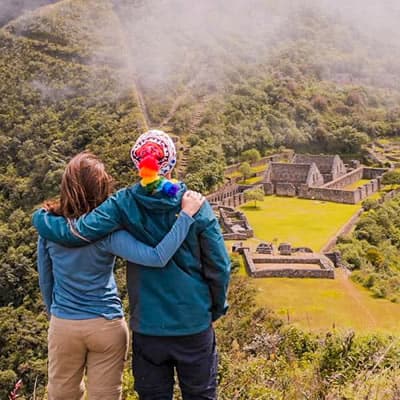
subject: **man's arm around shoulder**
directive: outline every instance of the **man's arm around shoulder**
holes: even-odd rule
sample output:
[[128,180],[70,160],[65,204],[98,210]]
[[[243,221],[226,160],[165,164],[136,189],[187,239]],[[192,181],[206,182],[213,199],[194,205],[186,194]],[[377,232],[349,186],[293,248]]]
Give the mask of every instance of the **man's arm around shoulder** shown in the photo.
[[110,197],[98,207],[90,212],[73,221],[68,221],[66,218],[52,214],[43,209],[37,210],[33,215],[32,221],[39,234],[46,239],[70,247],[76,247],[86,245],[91,242],[98,240],[110,233],[121,228],[122,224],[121,206],[126,197],[126,189],[122,189]]

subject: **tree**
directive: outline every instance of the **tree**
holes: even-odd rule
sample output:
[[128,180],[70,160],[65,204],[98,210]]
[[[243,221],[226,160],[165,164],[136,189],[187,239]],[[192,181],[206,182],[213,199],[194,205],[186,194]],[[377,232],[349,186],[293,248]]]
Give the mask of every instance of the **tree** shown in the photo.
[[246,161],[252,163],[259,161],[261,158],[260,152],[256,149],[251,149],[244,151],[241,155],[241,159],[242,161]]
[[240,172],[244,180],[245,180],[251,177],[252,173],[253,173],[250,165],[248,162],[244,162],[239,168],[239,172]]
[[265,195],[263,190],[261,189],[255,189],[251,190],[248,190],[244,192],[245,200],[246,202],[253,201],[254,201],[254,207],[257,207],[257,201],[263,201]]
[[385,185],[391,185],[393,190],[393,186],[397,184],[400,184],[400,170],[394,170],[386,172],[383,176],[382,181],[382,183]]

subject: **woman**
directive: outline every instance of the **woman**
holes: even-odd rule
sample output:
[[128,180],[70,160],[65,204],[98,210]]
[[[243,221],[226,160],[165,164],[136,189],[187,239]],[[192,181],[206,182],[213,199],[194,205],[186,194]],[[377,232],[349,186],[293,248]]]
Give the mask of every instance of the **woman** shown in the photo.
[[[117,231],[97,242],[84,247],[71,249],[40,238],[38,242],[38,263],[40,287],[48,313],[51,315],[48,339],[49,367],[48,400],[83,400],[84,388],[84,373],[86,369],[89,400],[109,400],[120,399],[122,374],[128,346],[128,330],[123,315],[121,300],[118,296],[113,270],[116,256],[122,257],[133,263],[159,268],[164,266],[173,255],[185,238],[193,221],[192,217],[199,209],[204,201],[203,196],[195,192],[187,192],[182,201],[182,210],[171,230],[154,249],[138,241],[126,231]],[[92,154],[85,152],[74,157],[67,166],[62,179],[60,200],[46,203],[45,207],[51,212],[71,220],[91,211],[104,201],[112,191],[112,180],[105,170],[103,163]]]

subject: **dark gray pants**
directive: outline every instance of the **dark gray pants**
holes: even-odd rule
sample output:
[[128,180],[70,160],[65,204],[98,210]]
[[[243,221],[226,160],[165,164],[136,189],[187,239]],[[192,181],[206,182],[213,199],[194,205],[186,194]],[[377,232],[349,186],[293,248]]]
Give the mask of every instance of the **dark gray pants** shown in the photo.
[[143,335],[133,332],[133,372],[135,380],[134,388],[139,395],[140,400],[171,400],[173,396],[174,372],[175,367],[184,400],[216,400],[216,382],[218,357],[216,349],[215,334],[211,326],[205,331],[193,335],[168,337]]

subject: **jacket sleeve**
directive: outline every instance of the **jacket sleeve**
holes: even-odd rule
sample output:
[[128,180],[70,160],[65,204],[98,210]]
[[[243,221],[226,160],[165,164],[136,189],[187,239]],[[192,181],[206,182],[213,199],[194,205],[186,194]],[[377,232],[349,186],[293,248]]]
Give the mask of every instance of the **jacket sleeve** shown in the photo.
[[144,266],[160,268],[165,266],[181,245],[185,239],[194,220],[194,219],[184,212],[181,211],[176,222],[167,234],[156,247],[149,246],[138,240],[126,231],[122,230],[115,232],[102,242],[105,250],[117,256],[124,258],[130,262]]
[[225,314],[228,308],[227,299],[227,293],[230,277],[231,263],[226,248],[220,227],[216,217],[209,203],[206,203],[201,210],[201,223],[202,227],[200,233],[200,239],[201,261],[204,275],[209,287],[212,299],[212,316],[213,322]]
[[46,247],[46,240],[39,236],[37,248],[37,261],[39,277],[39,284],[43,300],[45,304],[48,315],[51,309],[53,294],[54,280],[52,266],[52,262],[50,256]]
[[37,210],[33,215],[32,221],[39,234],[46,239],[70,247],[77,247],[86,245],[91,242],[98,240],[110,233],[121,228],[121,215],[116,194],[110,197],[98,207],[89,213],[84,215],[73,221],[69,221],[63,217],[52,214],[43,209]]

